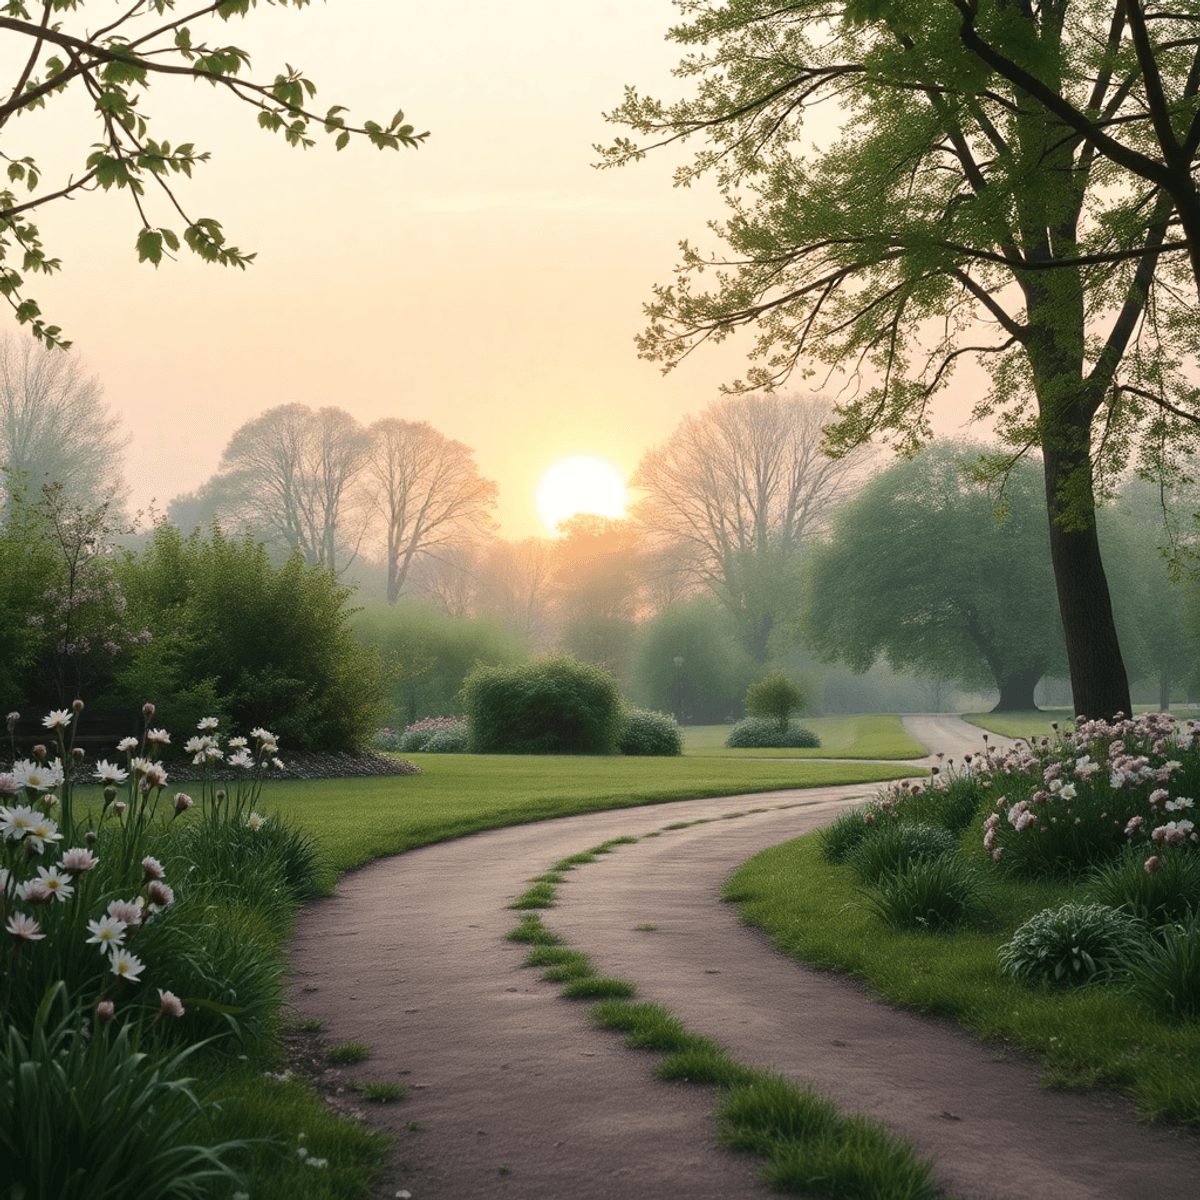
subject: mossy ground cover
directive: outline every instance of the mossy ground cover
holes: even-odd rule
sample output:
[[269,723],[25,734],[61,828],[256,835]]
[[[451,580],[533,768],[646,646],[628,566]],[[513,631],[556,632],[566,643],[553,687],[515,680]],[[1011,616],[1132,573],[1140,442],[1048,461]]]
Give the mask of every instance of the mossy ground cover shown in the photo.
[[911,768],[865,763],[791,762],[639,757],[412,755],[425,773],[414,776],[272,783],[263,790],[263,810],[277,810],[317,834],[334,867],[342,873],[377,858],[479,831],[564,816],[689,799],[787,789],[882,781],[918,773]]
[[883,1000],[955,1019],[980,1038],[995,1041],[998,1055],[1012,1049],[1031,1055],[1044,1065],[1043,1084],[1062,1087],[1116,1086],[1130,1094],[1144,1117],[1200,1125],[1200,1026],[1195,1022],[1174,1023],[1151,1017],[1117,987],[1092,987],[1073,990],[1028,986],[1000,974],[996,951],[1029,916],[1078,894],[1070,885],[992,880],[988,894],[989,919],[982,929],[947,935],[897,932],[870,912],[850,867],[829,865],[820,855],[819,836],[811,834],[760,853],[736,871],[726,885],[725,898],[738,903],[743,920],[766,931],[778,949],[804,963],[849,974],[866,982]]
[[724,744],[731,728],[727,725],[691,726],[684,728],[684,755],[696,757],[844,759],[910,759],[923,757],[930,752],[906,733],[900,717],[893,713],[806,718],[802,715],[794,719],[817,735],[821,743],[818,748],[758,748],[730,749]]

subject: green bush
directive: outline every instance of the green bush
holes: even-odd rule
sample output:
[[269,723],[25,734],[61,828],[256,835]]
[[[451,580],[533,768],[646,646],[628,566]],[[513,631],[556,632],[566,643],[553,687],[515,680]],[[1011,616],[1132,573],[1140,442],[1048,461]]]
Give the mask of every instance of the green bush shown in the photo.
[[567,753],[608,754],[615,751],[622,720],[622,702],[613,677],[599,668],[562,656],[514,666],[477,667],[466,679],[461,695],[470,730],[469,748],[476,753],[544,754]]
[[1200,856],[1188,849],[1163,847],[1150,859],[1143,848],[1130,846],[1118,861],[1098,869],[1088,886],[1088,894],[1098,902],[1116,908],[1122,908],[1152,925],[1187,921],[1193,912],[1200,912]]
[[1161,928],[1146,948],[1142,957],[1135,960],[1131,969],[1132,993],[1160,1016],[1175,1020],[1194,1020],[1200,1017],[1200,915],[1192,915],[1186,922]]
[[129,554],[118,573],[133,616],[153,634],[150,641],[137,649],[131,664],[120,672],[106,703],[139,704],[153,695],[163,725],[194,728],[196,715],[229,717],[242,730],[264,725],[277,733],[284,750],[346,751],[368,744],[385,711],[383,673],[378,651],[359,644],[349,625],[351,592],[328,571],[293,558],[274,568],[265,548],[251,538],[231,539],[213,530],[206,539],[195,533],[185,539],[174,526],[158,525],[141,556]]
[[469,728],[466,722],[462,722],[452,727],[434,731],[422,748],[428,753],[462,753],[467,750],[469,742]]
[[1027,982],[1072,986],[1111,981],[1123,974],[1142,954],[1148,931],[1142,922],[1124,911],[1104,905],[1069,902],[1057,908],[1045,909],[1020,926],[1009,943],[998,951],[1002,972]]
[[732,748],[815,748],[820,746],[820,740],[812,731],[802,726],[792,723],[783,731],[776,721],[757,717],[750,717],[737,722],[731,729],[726,741],[726,746]]
[[626,710],[622,727],[618,740],[618,749],[624,755],[672,756],[682,754],[682,731],[673,717],[662,713],[633,708]]
[[822,857],[829,863],[842,864],[849,854],[868,836],[871,827],[865,819],[870,810],[864,805],[841,810],[832,822],[818,833]]
[[971,867],[956,855],[947,854],[933,859],[915,858],[906,865],[878,877],[874,886],[866,891],[869,905],[885,923],[900,929],[929,932],[943,932],[978,920],[985,912],[979,877]]
[[954,836],[948,831],[934,826],[881,818],[869,827],[868,835],[846,854],[845,859],[863,882],[871,885],[887,874],[902,870],[919,861],[930,862],[953,853],[956,844]]

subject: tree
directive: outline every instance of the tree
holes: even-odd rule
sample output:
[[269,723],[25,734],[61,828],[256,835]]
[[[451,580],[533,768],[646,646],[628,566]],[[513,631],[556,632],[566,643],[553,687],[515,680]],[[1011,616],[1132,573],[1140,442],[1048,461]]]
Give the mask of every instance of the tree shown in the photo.
[[[1114,187],[1114,172],[1058,112],[960,47],[962,16],[952,2],[914,7],[896,0],[854,0],[835,13],[816,0],[779,6],[756,0],[730,4],[701,1],[671,37],[707,49],[679,71],[701,79],[695,95],[669,107],[631,92],[612,116],[652,140],[646,147],[622,138],[607,152],[611,163],[629,161],[655,146],[693,135],[705,143],[679,179],[713,171],[732,211],[721,232],[731,252],[715,260],[686,245],[676,284],[657,289],[641,350],[672,365],[698,345],[744,326],[758,327],[757,365],[747,373],[746,386],[771,386],[818,361],[852,371],[864,384],[841,408],[829,444],[842,450],[882,431],[910,450],[929,437],[928,408],[965,355],[985,361],[993,383],[973,408],[977,417],[996,415],[1009,451],[980,468],[1000,474],[1030,447],[1041,450],[1053,567],[1077,710],[1095,717],[1129,709],[1129,696],[1095,524],[1096,494],[1137,445],[1149,465],[1194,444],[1196,398],[1179,367],[1196,349],[1194,311],[1171,301],[1176,269],[1162,255],[1173,214],[1169,192]],[[1040,5],[987,4],[990,28],[1078,109],[1117,121],[1146,100],[1112,46],[1102,6],[1064,0]],[[804,120],[822,99],[838,100],[846,118],[839,132],[806,139]],[[1160,65],[1169,94],[1195,94],[1190,52],[1164,55]],[[1168,407],[1145,399],[1142,393],[1170,398]]]
[[388,570],[387,599],[392,605],[398,601],[414,559],[489,534],[493,526],[491,513],[497,502],[498,486],[480,474],[471,450],[462,443],[446,438],[426,423],[387,418],[374,423],[369,430],[370,444],[364,467],[364,485],[382,537]]
[[780,670],[775,670],[760,680],[750,685],[745,696],[745,709],[749,716],[774,720],[783,734],[788,731],[791,714],[803,710],[806,702],[804,691]]
[[221,520],[236,522],[290,554],[300,555],[308,565],[322,565],[336,572],[339,553],[350,543],[349,557],[353,557],[361,531],[356,528],[346,535],[344,516],[351,485],[365,468],[370,438],[356,420],[343,410],[328,406],[315,412],[301,403],[274,407],[236,430],[224,452],[217,474],[205,488]]
[[[21,321],[49,345],[65,345],[59,327],[44,322],[37,301],[24,294],[25,275],[58,271],[61,263],[48,255],[30,215],[42,206],[93,191],[126,190],[134,207],[139,260],[158,264],[178,251],[182,243],[206,261],[245,268],[254,258],[228,243],[219,221],[187,212],[173,182],[210,158],[189,140],[151,136],[150,88],[169,80],[207,83],[255,113],[259,127],[282,134],[291,146],[311,147],[314,125],[333,138],[339,151],[356,135],[385,150],[416,146],[428,135],[416,133],[399,112],[385,125],[369,120],[358,126],[347,122],[345,106],[334,105],[322,114],[309,107],[317,87],[290,65],[268,82],[249,78],[250,56],[238,46],[204,42],[203,26],[247,15],[258,0],[209,0],[181,18],[170,0],[121,0],[89,28],[83,0],[5,0],[0,21],[16,70],[0,109],[0,128],[36,109],[54,107],[71,112],[70,94],[85,102],[95,118],[95,131],[83,138],[76,161],[61,178],[45,179],[34,157],[6,142],[7,185],[0,193],[0,289]],[[272,0],[282,6],[304,7],[308,0]],[[12,186],[23,186],[26,196],[20,199]]]
[[123,475],[123,456],[130,437],[122,434],[120,417],[106,404],[99,380],[86,375],[80,359],[40,348],[31,338],[0,336],[0,467],[4,471],[2,493],[23,490],[35,496],[45,484],[57,484],[64,502],[89,509],[107,503],[111,512],[119,510],[128,494]]
[[697,724],[722,723],[740,716],[746,688],[761,668],[743,649],[733,617],[709,595],[699,595],[663,609],[639,628],[631,675],[632,692],[636,700],[647,708],[676,713]]
[[830,542],[817,552],[809,580],[811,592],[805,625],[812,651],[827,661],[841,660],[857,672],[868,671],[882,654],[893,669],[955,681],[968,688],[993,685],[1000,690],[997,711],[1034,709],[1033,690],[1041,676],[1064,662],[1061,630],[1054,620],[1054,582],[1048,554],[1045,505],[1034,464],[1020,464],[1008,474],[1002,520],[997,523],[992,495],[964,475],[964,466],[981,450],[943,442],[884,471],[835,516]]
[[548,648],[551,635],[549,611],[549,594],[554,555],[553,539],[531,537],[514,543],[500,540],[490,543],[480,566],[475,605],[480,613],[494,616],[502,621],[526,643],[543,650]]
[[833,415],[832,405],[817,397],[747,395],[714,402],[697,419],[687,415],[666,442],[645,452],[629,483],[646,494],[634,508],[635,520],[657,541],[680,548],[692,577],[704,585],[737,618],[746,649],[760,662],[767,661],[772,632],[795,591],[795,556],[806,540],[821,529],[828,514],[861,482],[869,449],[860,449],[835,460],[822,453],[822,427]]

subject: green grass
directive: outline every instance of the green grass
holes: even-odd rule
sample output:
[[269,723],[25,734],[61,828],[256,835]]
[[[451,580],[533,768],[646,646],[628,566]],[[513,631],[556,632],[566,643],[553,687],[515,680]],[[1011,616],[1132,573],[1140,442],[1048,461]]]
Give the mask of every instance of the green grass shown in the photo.
[[1053,723],[1057,722],[1062,730],[1074,725],[1075,714],[1071,708],[1048,709],[999,713],[988,712],[962,714],[963,720],[980,728],[1006,737],[1026,739],[1054,735]]
[[403,1084],[387,1081],[359,1081],[352,1079],[345,1085],[351,1090],[361,1095],[365,1101],[376,1103],[391,1103],[401,1101],[407,1097],[407,1087]]
[[339,874],[375,859],[475,832],[557,817],[690,799],[784,789],[883,781],[921,772],[888,764],[756,761],[744,759],[435,755],[409,756],[421,763],[424,775],[271,783],[265,787],[259,811],[278,811],[320,835],[322,845]]
[[[395,1136],[339,1117],[302,1077],[265,1075],[259,1070],[247,1067],[223,1078],[213,1104],[206,1106],[206,1117],[218,1137],[245,1139],[249,1144],[237,1165],[246,1172],[249,1194],[257,1200],[341,1200],[369,1195],[372,1181],[383,1167],[395,1143]],[[297,1152],[301,1149],[329,1163],[325,1170],[313,1170]]]
[[328,1061],[336,1065],[350,1065],[359,1063],[368,1058],[371,1052],[370,1047],[363,1043],[357,1042],[347,1042],[334,1045],[327,1048],[325,1056]]
[[[550,935],[537,915],[526,914],[508,936],[512,940],[536,942],[522,965],[546,968],[542,978],[564,982],[563,997],[599,999],[588,1012],[593,1024],[623,1033],[628,1048],[662,1053],[654,1074],[664,1081],[707,1085],[718,1089],[718,1142],[754,1152],[765,1160],[760,1175],[780,1191],[824,1195],[839,1200],[932,1200],[936,1192],[933,1158],[919,1158],[916,1145],[862,1114],[843,1114],[832,1100],[819,1095],[812,1085],[801,1086],[770,1072],[740,1064],[717,1039],[694,1032],[662,1005],[631,1002],[638,989],[631,981],[596,976],[590,955],[527,936],[535,923],[539,932]],[[611,840],[586,855],[595,862],[594,852],[639,840],[632,837]]]
[[817,748],[727,748],[724,744],[731,728],[727,725],[690,726],[683,729],[685,757],[702,757],[821,759],[837,758],[856,759],[908,759],[924,757],[930,751],[908,735],[899,716],[892,714],[868,714],[806,718],[802,716],[795,719],[818,736],[822,745]]
[[1046,907],[1077,896],[1067,885],[992,880],[989,890],[990,926],[949,936],[900,932],[876,919],[863,899],[851,868],[827,864],[820,856],[818,836],[809,835],[758,854],[730,876],[724,898],[738,903],[743,920],[766,931],[778,949],[812,966],[844,972],[865,981],[882,1000],[953,1018],[976,1035],[1034,1056],[1045,1066],[1044,1083],[1081,1089],[1107,1083],[1129,1093],[1143,1117],[1200,1125],[1200,1025],[1155,1020],[1116,988],[1096,987],[1071,991],[1027,986],[1000,974],[996,950],[1024,920]]

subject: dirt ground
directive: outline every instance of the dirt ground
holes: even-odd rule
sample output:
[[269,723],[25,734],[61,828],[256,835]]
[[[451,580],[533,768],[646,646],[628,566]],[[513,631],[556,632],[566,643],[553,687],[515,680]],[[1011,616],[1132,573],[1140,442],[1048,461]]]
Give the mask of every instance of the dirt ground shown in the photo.
[[[875,1003],[858,984],[808,969],[779,954],[718,898],[724,877],[751,854],[828,822],[840,808],[874,792],[869,784],[686,802],[543,822],[479,834],[376,862],[342,879],[337,894],[306,906],[293,945],[295,1016],[322,1019],[325,1042],[360,1041],[372,1046],[371,1058],[354,1068],[320,1070],[318,1039],[297,1038],[293,1050],[340,1109],[398,1133],[398,1148],[375,1195],[410,1194],[413,1200],[627,1200],[725,1200],[774,1194],[756,1179],[759,1160],[712,1144],[712,1089],[657,1081],[651,1072],[658,1056],[624,1048],[618,1035],[589,1025],[585,1008],[521,965],[526,949],[504,939],[517,920],[508,903],[557,860],[619,835],[642,838],[570,873],[545,924],[592,957],[599,972],[637,981],[640,998],[664,1004],[695,1031],[714,1036],[741,1060],[815,1083],[845,1107],[885,1121],[937,1159],[937,1180],[948,1192],[976,1200],[1193,1199],[1200,1194],[1200,1138],[1138,1123],[1128,1102],[1110,1094],[1068,1095],[1039,1089],[1037,1068],[998,1045],[983,1045],[954,1026]],[[911,719],[915,737],[956,757],[978,746],[978,731],[945,717]],[[367,1105],[344,1086],[348,1077],[406,1083],[409,1097],[398,1104]],[[665,831],[667,824],[704,819],[706,823]]]

